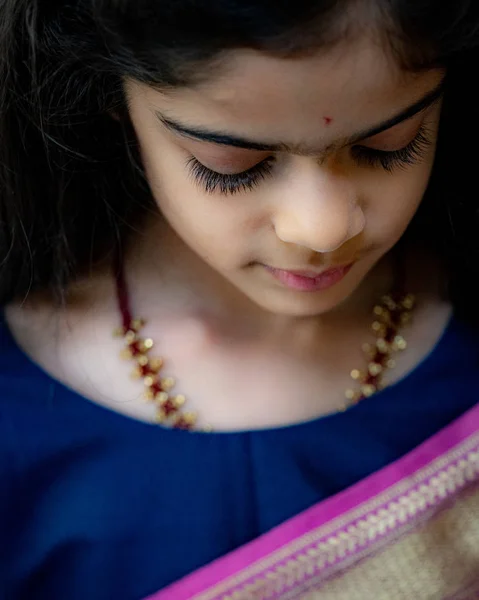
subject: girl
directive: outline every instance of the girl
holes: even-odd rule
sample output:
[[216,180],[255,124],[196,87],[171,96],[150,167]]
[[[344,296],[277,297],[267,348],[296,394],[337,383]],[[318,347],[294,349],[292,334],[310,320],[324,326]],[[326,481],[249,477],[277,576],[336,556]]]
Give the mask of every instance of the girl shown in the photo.
[[473,88],[479,57],[479,7],[473,1],[275,0],[68,0],[5,0],[1,3],[0,206],[1,213],[0,452],[1,597],[8,599],[252,599],[275,598],[412,599],[478,598],[479,591],[479,346],[476,291],[478,268],[477,103]]

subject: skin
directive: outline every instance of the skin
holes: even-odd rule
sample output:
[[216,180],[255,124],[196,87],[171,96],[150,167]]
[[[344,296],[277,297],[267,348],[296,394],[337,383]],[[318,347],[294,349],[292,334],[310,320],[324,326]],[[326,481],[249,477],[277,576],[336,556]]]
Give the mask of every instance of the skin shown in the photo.
[[[124,83],[130,115],[138,139],[147,177],[159,210],[132,239],[125,265],[134,313],[149,318],[145,333],[156,341],[156,354],[167,358],[168,372],[180,382],[174,391],[187,395],[189,408],[217,430],[252,429],[291,424],[334,412],[343,404],[345,389],[351,385],[349,370],[364,364],[361,346],[370,336],[371,310],[378,298],[395,282],[389,254],[406,229],[421,202],[432,168],[440,113],[439,101],[402,123],[356,144],[387,152],[404,148],[424,125],[429,142],[417,163],[387,172],[379,166],[359,164],[346,140],[395,116],[437,87],[444,74],[438,71],[415,74],[401,72],[377,43],[362,39],[311,57],[292,60],[279,59],[246,50],[228,54],[216,76],[201,86],[162,92],[130,80]],[[110,337],[118,322],[118,310],[109,267],[72,286],[69,306],[62,312],[39,298],[7,310],[12,333],[28,355],[50,374],[92,401],[137,419],[152,421],[154,408],[140,400],[142,385],[128,379],[128,368],[117,358],[121,344]],[[414,322],[407,330],[408,350],[399,357],[387,380],[392,383],[414,368],[435,345],[448,319],[451,308],[438,298],[439,271],[424,254],[414,250],[413,261],[407,262],[408,288],[416,292],[419,300]],[[193,177],[186,163],[193,156],[207,167],[223,174],[239,173],[271,157],[272,173],[253,189],[228,196],[206,192]],[[353,262],[353,266],[343,280],[325,291],[304,293],[284,287],[261,266],[319,271]],[[162,119],[269,144],[282,144],[280,151],[251,150],[196,140],[173,131]]]
[[[363,40],[357,46],[302,60],[283,61],[251,52],[237,52],[228,65],[227,73],[199,88],[164,94],[130,81],[126,86],[131,118],[139,141],[150,185],[161,212],[173,230],[195,254],[256,304],[269,313],[297,318],[327,313],[352,296],[366,276],[401,237],[417,209],[426,188],[433,161],[440,110],[439,103],[386,131],[360,143],[379,150],[398,150],[414,139],[422,123],[426,126],[431,144],[418,164],[389,173],[380,167],[358,165],[342,140],[374,126],[403,110],[436,86],[444,76],[440,71],[418,75],[399,73],[383,53]],[[208,168],[225,174],[242,172],[273,155],[273,173],[253,190],[225,197],[218,192],[208,195],[192,178],[186,165],[191,154]],[[346,279],[330,289],[312,294],[289,290],[273,279],[260,264],[284,269],[318,271],[355,262]],[[197,141],[171,131],[160,122],[157,114],[184,124],[237,135],[260,142],[285,142],[298,147],[296,152],[269,152],[243,149]],[[333,120],[326,127],[323,115]]]

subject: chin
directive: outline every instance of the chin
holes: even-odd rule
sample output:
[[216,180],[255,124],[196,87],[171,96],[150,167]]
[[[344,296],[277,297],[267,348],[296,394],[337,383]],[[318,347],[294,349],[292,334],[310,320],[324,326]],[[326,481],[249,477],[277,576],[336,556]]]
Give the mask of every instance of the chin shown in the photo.
[[297,292],[293,294],[277,293],[269,292],[257,297],[247,294],[251,301],[264,310],[271,314],[279,316],[299,318],[316,317],[326,314],[337,308],[350,297],[354,290],[343,291],[342,293],[338,290],[331,290],[326,292],[311,294]]
[[245,280],[240,281],[231,279],[231,283],[254,304],[263,310],[273,315],[295,318],[317,317],[331,312],[340,307],[352,297],[359,288],[372,268],[377,264],[377,260],[370,260],[355,264],[345,278],[328,289],[317,291],[302,291],[289,289],[279,285],[271,284],[270,282]]
[[269,287],[257,290],[249,290],[248,297],[256,304],[268,312],[279,316],[303,318],[323,315],[335,310],[352,298],[361,286],[373,265],[365,263],[356,265],[346,276],[344,280],[325,290],[314,292],[293,291],[280,287]]

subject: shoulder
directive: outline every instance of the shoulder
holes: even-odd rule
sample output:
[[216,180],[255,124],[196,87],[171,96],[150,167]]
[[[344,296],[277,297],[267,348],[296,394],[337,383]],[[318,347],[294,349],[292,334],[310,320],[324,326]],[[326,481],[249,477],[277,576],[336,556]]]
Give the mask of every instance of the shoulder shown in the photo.
[[[0,376],[6,369],[9,374],[18,373],[13,385],[25,395],[25,385],[38,385],[43,395],[47,389],[65,385],[72,389],[76,389],[71,373],[79,364],[83,365],[88,354],[93,354],[97,346],[96,331],[112,320],[108,306],[97,299],[102,294],[95,282],[91,283],[78,283],[66,292],[65,302],[61,303],[52,299],[39,295],[32,296],[25,302],[12,304],[4,309],[5,352],[0,357]],[[78,378],[86,380],[86,375],[81,373]],[[109,332],[113,331],[115,323],[112,322]],[[98,293],[97,297],[93,299],[93,292]],[[11,370],[14,363],[15,369]]]
[[[26,354],[17,342],[16,335],[19,329],[24,328],[28,335],[28,320],[21,322],[9,319],[13,312],[9,309],[0,316],[0,452],[3,461],[1,477],[6,470],[14,471],[21,481],[23,488],[32,473],[38,473],[39,466],[51,457],[61,451],[60,437],[63,431],[61,411],[55,410],[61,399],[57,398],[58,384]],[[11,322],[16,326],[15,335],[11,329]]]
[[[21,406],[24,401],[35,395],[41,397],[42,389],[46,382],[46,376],[30,359],[17,340],[17,333],[20,332],[20,338],[27,338],[30,332],[34,335],[33,323],[25,319],[22,323],[15,315],[15,311],[5,307],[0,314],[0,410],[4,415],[22,410]],[[15,329],[10,326],[13,322]],[[10,319],[12,313],[15,318]]]

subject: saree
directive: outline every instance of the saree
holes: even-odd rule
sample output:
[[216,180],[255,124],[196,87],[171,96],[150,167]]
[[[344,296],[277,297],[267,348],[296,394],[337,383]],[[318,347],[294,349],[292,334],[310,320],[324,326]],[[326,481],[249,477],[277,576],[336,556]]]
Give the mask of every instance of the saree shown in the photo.
[[378,600],[470,600],[479,598],[479,403],[467,412],[406,455],[350,487],[291,518],[260,537],[150,596],[147,600],[297,600],[331,599]]

